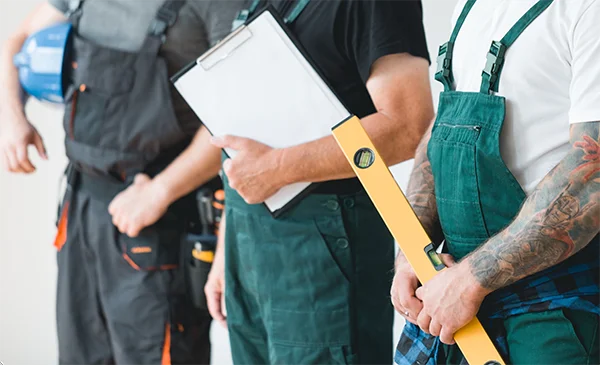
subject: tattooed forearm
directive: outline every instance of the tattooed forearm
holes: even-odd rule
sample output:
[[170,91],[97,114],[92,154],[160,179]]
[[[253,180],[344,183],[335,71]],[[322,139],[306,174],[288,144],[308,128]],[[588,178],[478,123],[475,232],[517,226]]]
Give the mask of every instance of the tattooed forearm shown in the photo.
[[422,139],[416,151],[414,166],[410,178],[406,196],[416,214],[432,241],[438,245],[443,239],[443,235],[438,216],[435,193],[433,176],[430,163],[427,156],[427,147],[431,134],[431,126]]
[[569,154],[544,178],[525,202],[518,216],[510,225],[467,258],[472,272],[482,286],[491,291],[508,285],[520,279],[555,265],[576,253],[588,244],[600,230],[600,122],[575,124],[571,126],[571,138],[572,148]]

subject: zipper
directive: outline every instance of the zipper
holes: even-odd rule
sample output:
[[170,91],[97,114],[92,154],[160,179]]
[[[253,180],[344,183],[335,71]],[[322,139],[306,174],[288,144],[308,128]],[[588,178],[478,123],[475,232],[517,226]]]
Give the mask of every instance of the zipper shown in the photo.
[[437,125],[451,128],[467,129],[472,130],[479,131],[481,130],[481,126],[471,125],[455,125],[449,124],[441,123]]

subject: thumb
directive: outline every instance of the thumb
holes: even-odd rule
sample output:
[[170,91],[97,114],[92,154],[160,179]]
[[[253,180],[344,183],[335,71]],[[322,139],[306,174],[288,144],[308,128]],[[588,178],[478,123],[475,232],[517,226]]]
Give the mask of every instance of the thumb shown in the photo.
[[152,180],[150,178],[149,176],[145,174],[140,173],[135,176],[133,184],[143,184],[148,182]]
[[47,153],[44,145],[43,140],[39,133],[35,130],[33,138],[33,143],[38,153],[42,159],[47,160],[48,160]]
[[455,265],[456,263],[452,255],[444,253],[438,255],[446,267],[451,267]]
[[211,139],[211,143],[216,146],[220,148],[230,148],[237,151],[244,149],[247,143],[248,139],[242,137],[227,135],[219,137],[214,137]]

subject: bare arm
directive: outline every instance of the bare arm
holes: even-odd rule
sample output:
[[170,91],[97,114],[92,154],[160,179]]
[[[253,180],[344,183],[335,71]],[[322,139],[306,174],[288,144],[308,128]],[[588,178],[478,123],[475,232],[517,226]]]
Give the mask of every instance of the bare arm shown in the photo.
[[219,230],[219,232],[214,260],[209,275],[207,282],[204,289],[206,295],[208,308],[211,315],[215,320],[225,327],[226,327],[226,309],[224,304],[225,284],[225,240],[226,218],[225,212],[223,212]]
[[[419,144],[416,151],[414,165],[410,177],[406,194],[407,198],[419,220],[432,241],[436,245],[440,245],[444,238],[438,215],[433,175],[430,162],[427,155],[427,147],[431,137],[432,123]],[[396,262],[397,267],[406,263],[403,253],[399,251]]]
[[470,266],[472,273],[484,289],[490,292],[508,285],[522,278],[533,274],[555,265],[573,255],[585,247],[600,230],[600,122],[577,123],[571,126],[571,151],[540,183],[532,194],[528,197],[515,220],[504,230],[492,238],[465,260]]
[[20,26],[6,41],[3,45],[0,60],[0,92],[0,109],[7,109],[16,114],[22,114],[24,117],[23,104],[23,92],[18,79],[17,69],[13,64],[13,57],[20,51],[23,44],[28,36],[43,28],[62,21],[66,21],[65,17],[61,12],[54,8],[51,4],[44,2],[36,7],[29,15]]
[[[361,119],[362,124],[372,139],[388,165],[392,165],[413,158],[415,149],[433,115],[433,110],[428,73],[428,63],[424,59],[407,54],[395,54],[382,57],[374,63],[366,86],[378,112]],[[333,137],[329,136],[318,140],[282,150],[280,162],[288,183],[306,181],[315,182],[354,177],[353,171]]]
[[211,135],[205,127],[201,127],[195,136],[192,142],[185,151],[180,154],[167,168],[154,178],[153,182],[159,186],[164,193],[168,203],[168,205],[214,178],[218,173],[221,167],[221,150],[210,143]]
[[49,3],[45,2],[36,7],[21,25],[6,41],[2,46],[0,58],[0,162],[9,172],[24,173],[31,173],[35,171],[35,166],[31,163],[27,149],[29,145],[34,145],[42,158],[46,159],[46,153],[42,138],[37,131],[27,120],[24,109],[24,105],[26,98],[18,79],[18,72],[13,63],[13,58],[20,50],[27,37],[38,30],[67,19]]

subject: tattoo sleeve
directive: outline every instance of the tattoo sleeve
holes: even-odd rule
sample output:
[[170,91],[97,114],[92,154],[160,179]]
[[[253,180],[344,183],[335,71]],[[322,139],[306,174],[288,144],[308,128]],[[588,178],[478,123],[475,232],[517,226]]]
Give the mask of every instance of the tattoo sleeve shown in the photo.
[[553,266],[571,256],[590,243],[600,230],[600,122],[572,124],[570,132],[572,148],[568,154],[538,185],[534,191],[526,200],[515,220],[506,228],[483,245],[467,258],[472,272],[483,287],[492,291],[508,285],[520,279]]
[[422,139],[417,148],[415,155],[414,167],[411,173],[406,194],[408,200],[418,218],[434,244],[439,245],[443,240],[443,235],[438,215],[436,201],[434,183],[431,165],[427,156],[427,149],[428,143],[431,137],[431,126]]

